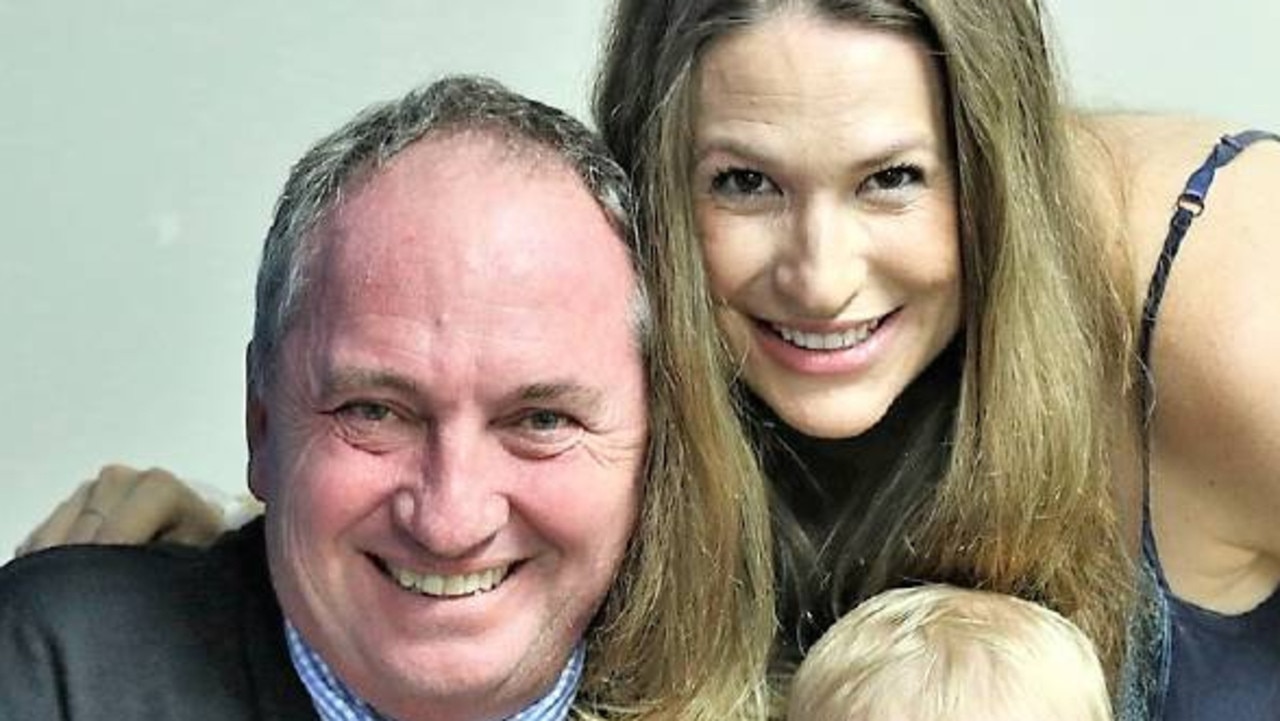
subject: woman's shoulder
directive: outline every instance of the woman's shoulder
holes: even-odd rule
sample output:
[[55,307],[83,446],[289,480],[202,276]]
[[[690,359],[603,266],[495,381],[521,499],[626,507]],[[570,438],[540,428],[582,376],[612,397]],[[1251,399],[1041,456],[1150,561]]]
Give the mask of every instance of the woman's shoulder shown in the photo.
[[[1084,123],[1100,141],[1123,195],[1130,228],[1142,235],[1152,222],[1144,215],[1154,212],[1159,219],[1155,224],[1157,241],[1163,238],[1162,229],[1190,175],[1204,162],[1221,138],[1249,129],[1239,124],[1213,118],[1152,114],[1099,114],[1085,116]],[[1264,182],[1274,191],[1274,183],[1280,179],[1280,143],[1264,142],[1242,154],[1223,171],[1221,179],[1215,181],[1211,195],[1237,210],[1246,211],[1252,206],[1260,210],[1264,205],[1248,202],[1252,198],[1275,198],[1253,183]],[[1131,239],[1131,243],[1146,245],[1138,239]]]
[[[1162,249],[1178,200],[1191,176],[1208,158],[1222,138],[1247,129],[1235,123],[1205,118],[1149,114],[1111,114],[1085,116],[1084,125],[1099,142],[1104,160],[1097,166],[1118,194],[1119,225],[1130,262],[1136,292],[1141,296]],[[1275,202],[1280,195],[1280,142],[1268,140],[1249,148],[1217,172],[1204,203],[1204,209],[1187,234],[1187,244],[1209,248],[1178,257],[1179,275],[1191,276],[1178,281],[1180,285],[1190,284],[1200,291],[1213,291],[1225,280],[1220,272],[1202,275],[1193,271],[1183,272],[1181,267],[1199,264],[1192,258],[1210,250],[1216,262],[1234,259],[1245,262],[1273,259],[1280,240],[1280,227],[1273,218]]]
[[[1151,361],[1157,385],[1152,465],[1157,487],[1155,512],[1163,562],[1177,590],[1208,607],[1235,610],[1249,603],[1229,600],[1229,591],[1215,588],[1223,578],[1232,577],[1237,587],[1255,586],[1248,599],[1274,587],[1280,555],[1280,527],[1274,523],[1274,510],[1280,507],[1280,398],[1273,391],[1280,383],[1280,295],[1275,288],[1275,270],[1280,267],[1280,224],[1273,209],[1280,198],[1280,142],[1268,140],[1252,145],[1216,172],[1200,211],[1191,222],[1170,269],[1152,345]],[[1134,286],[1140,302],[1164,244],[1177,201],[1190,175],[1205,162],[1221,137],[1244,129],[1224,122],[1153,116],[1118,116],[1099,121],[1099,131],[1118,158],[1115,166],[1124,178],[1123,226],[1133,266]],[[1177,534],[1159,533],[1160,526],[1180,528]],[[1256,583],[1242,579],[1257,575]]]
[[[1115,160],[1124,163],[1117,167],[1130,189],[1141,192],[1155,190],[1146,185],[1154,181],[1175,182],[1183,180],[1206,158],[1213,147],[1223,137],[1251,129],[1248,125],[1211,117],[1142,113],[1088,113],[1079,115],[1081,124],[1097,138]],[[1270,130],[1280,132],[1280,128]]]

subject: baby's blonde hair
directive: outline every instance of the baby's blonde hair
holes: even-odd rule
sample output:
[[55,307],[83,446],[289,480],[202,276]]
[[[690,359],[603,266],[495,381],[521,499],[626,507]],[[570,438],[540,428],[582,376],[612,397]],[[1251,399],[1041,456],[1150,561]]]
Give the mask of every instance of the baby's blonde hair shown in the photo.
[[1110,721],[1112,716],[1102,668],[1093,644],[1075,625],[1051,609],[1007,595],[944,585],[929,585],[891,590],[868,599],[834,625],[813,648],[794,678],[788,708],[788,721],[896,721],[1057,719],[1063,721]]

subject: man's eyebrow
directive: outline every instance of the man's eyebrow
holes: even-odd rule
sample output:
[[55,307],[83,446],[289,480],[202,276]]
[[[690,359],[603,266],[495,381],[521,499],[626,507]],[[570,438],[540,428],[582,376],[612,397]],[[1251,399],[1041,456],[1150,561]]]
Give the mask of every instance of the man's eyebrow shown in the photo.
[[604,394],[598,389],[571,382],[532,383],[522,387],[517,394],[517,398],[523,402],[534,402],[555,401],[566,402],[585,410],[591,411],[599,409],[604,404]]
[[417,395],[420,389],[414,381],[402,375],[384,370],[357,368],[337,368],[325,375],[325,387],[331,392],[348,392],[364,389],[390,389],[404,394]]

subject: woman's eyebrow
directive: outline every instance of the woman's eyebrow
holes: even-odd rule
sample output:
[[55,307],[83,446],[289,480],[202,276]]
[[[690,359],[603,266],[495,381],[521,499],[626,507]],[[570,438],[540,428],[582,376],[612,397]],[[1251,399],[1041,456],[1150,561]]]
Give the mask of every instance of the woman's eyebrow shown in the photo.
[[[771,147],[769,143],[762,140],[744,140],[725,133],[718,137],[714,136],[696,145],[694,159],[695,163],[703,163],[709,155],[723,153],[741,158],[745,164],[765,166],[782,164],[777,161],[787,157],[785,150]],[[884,165],[906,154],[916,152],[935,153],[938,143],[926,133],[913,133],[887,137],[881,140],[865,142],[859,145],[873,148],[864,155],[848,154],[852,165],[858,168],[865,168]]]

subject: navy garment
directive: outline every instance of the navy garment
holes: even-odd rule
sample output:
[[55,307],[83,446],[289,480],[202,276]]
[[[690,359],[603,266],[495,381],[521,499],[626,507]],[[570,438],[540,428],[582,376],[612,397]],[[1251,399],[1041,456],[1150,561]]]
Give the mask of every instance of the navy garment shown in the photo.
[[284,623],[268,577],[261,519],[225,536],[213,548],[78,546],[58,548],[14,560],[0,569],[0,719],[7,721],[302,721],[319,718],[289,659],[284,634]]
[[[1174,595],[1162,571],[1150,518],[1149,485],[1144,490],[1143,545],[1145,561],[1153,575],[1156,588],[1156,632],[1152,718],[1167,721],[1259,721],[1280,719],[1280,588],[1251,611],[1237,615],[1223,615],[1198,607]],[[1230,162],[1249,145],[1262,140],[1280,141],[1280,136],[1257,130],[1224,137],[1213,149],[1205,163],[1192,174],[1177,205],[1163,249],[1149,285],[1140,328],[1141,398],[1144,421],[1148,431],[1156,399],[1156,390],[1151,372],[1150,348],[1160,304],[1176,255],[1194,219],[1203,211],[1216,170]],[[1144,439],[1144,463],[1149,464],[1149,433]]]
[[1280,592],[1276,592],[1254,609],[1243,614],[1228,616],[1197,607],[1170,594],[1164,585],[1169,602],[1170,661],[1167,690],[1164,701],[1164,718],[1169,721],[1212,720],[1248,721],[1280,718]]

